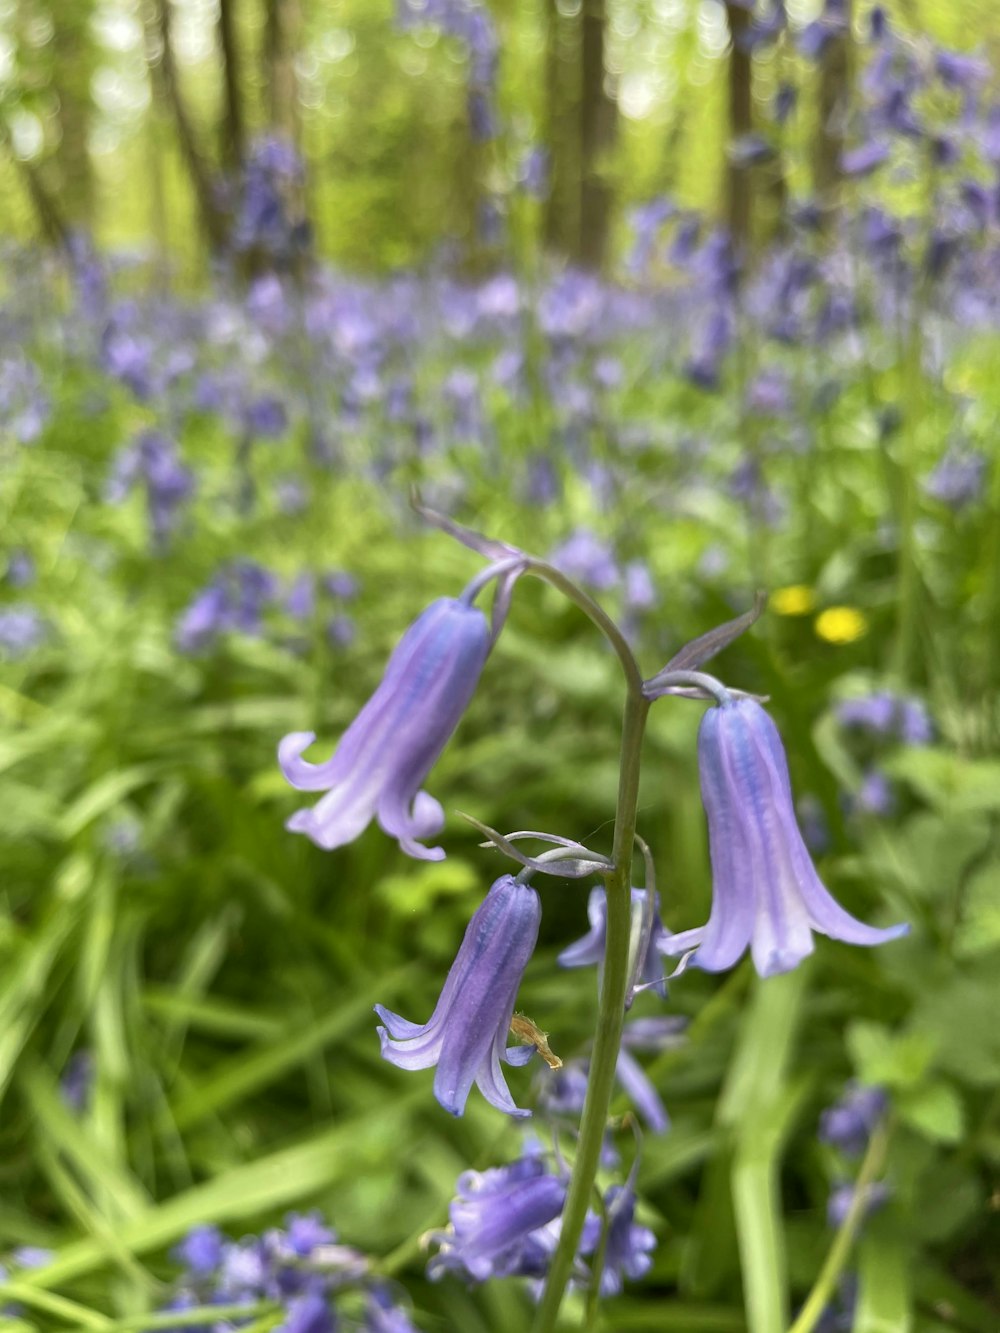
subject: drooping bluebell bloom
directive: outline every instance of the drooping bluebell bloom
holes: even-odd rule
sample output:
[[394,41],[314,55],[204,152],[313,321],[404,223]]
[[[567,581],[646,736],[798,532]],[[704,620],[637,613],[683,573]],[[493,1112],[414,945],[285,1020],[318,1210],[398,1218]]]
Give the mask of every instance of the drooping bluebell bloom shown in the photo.
[[86,1049],[80,1049],[71,1056],[61,1077],[59,1087],[60,1095],[65,1105],[75,1114],[82,1114],[87,1108],[93,1088],[96,1070],[93,1053]]
[[941,459],[926,479],[924,489],[930,497],[956,511],[963,509],[982,496],[987,472],[987,460],[985,454],[972,450],[962,450],[952,447]]
[[550,563],[570,577],[585,583],[598,590],[606,590],[616,586],[620,577],[620,571],[610,544],[589,530],[580,528],[550,553]]
[[818,1133],[821,1140],[851,1156],[857,1156],[864,1152],[871,1134],[887,1107],[887,1097],[882,1088],[850,1084],[838,1102],[824,1110],[821,1116]]
[[670,1117],[652,1082],[639,1063],[623,1045],[619,1050],[616,1062],[616,1079],[651,1132],[655,1134],[664,1134],[670,1129]]
[[906,924],[880,929],[860,923],[836,903],[818,877],[796,822],[786,757],[776,726],[761,706],[751,699],[738,697],[707,711],[699,732],[699,762],[702,794],[708,821],[713,880],[712,912],[707,925],[669,938],[659,947],[670,956],[694,950],[692,962],[708,971],[720,971],[733,966],[749,945],[757,972],[764,977],[792,969],[813,951],[813,930],[848,943],[871,946],[897,938],[908,930]]
[[223,1260],[224,1242],[222,1234],[217,1227],[211,1224],[198,1224],[191,1228],[180,1243],[171,1252],[171,1257],[183,1265],[190,1275],[197,1278],[209,1277],[220,1269]]
[[846,728],[888,739],[895,739],[910,745],[928,744],[934,737],[934,726],[926,707],[920,699],[910,696],[900,695],[888,690],[877,691],[843,700],[837,705],[835,712],[838,722]]
[[886,161],[889,155],[888,145],[876,140],[872,140],[848,150],[841,155],[840,168],[845,176],[861,178],[871,174]]
[[671,1123],[669,1115],[652,1081],[631,1052],[638,1051],[658,1053],[675,1048],[683,1042],[687,1019],[676,1015],[653,1015],[630,1019],[623,1028],[621,1044],[616,1065],[616,1079],[651,1133],[663,1134],[669,1131]]
[[46,634],[46,624],[39,612],[33,607],[26,605],[15,605],[0,609],[0,660],[16,660],[28,654],[41,644]]
[[300,757],[315,739],[314,733],[295,732],[285,737],[278,748],[279,763],[286,780],[299,790],[327,792],[314,808],[297,811],[286,823],[290,830],[304,833],[327,851],[353,841],[375,817],[386,833],[397,838],[403,851],[417,859],[440,860],[444,849],[425,847],[423,840],[437,834],[445,824],[442,806],[420,787],[461,718],[476,686],[490,648],[490,629],[483,612],[461,599],[441,598],[430,605],[406,632],[391,657],[381,684],[344,734],[331,760],[313,765]]
[[[856,1196],[857,1188],[854,1183],[846,1182],[836,1186],[831,1192],[827,1206],[827,1220],[830,1228],[839,1228],[844,1222]],[[865,1189],[863,1199],[863,1217],[868,1216],[885,1205],[891,1197],[891,1188],[884,1182],[872,1182]]]
[[414,1024],[379,1005],[374,1008],[386,1026],[378,1029],[383,1057],[401,1068],[414,1070],[437,1066],[433,1091],[440,1104],[453,1115],[461,1115],[474,1081],[491,1105],[520,1118],[531,1113],[515,1106],[500,1069],[501,1059],[512,1065],[524,1065],[534,1053],[532,1045],[507,1048],[506,1043],[520,980],[536,944],[541,912],[537,891],[507,874],[496,881],[472,918],[430,1019],[423,1025]]
[[385,1285],[377,1285],[368,1292],[364,1329],[366,1333],[418,1333],[407,1312],[394,1301],[392,1292]]
[[449,1271],[476,1282],[499,1276],[545,1276],[550,1255],[549,1238],[537,1234],[561,1214],[568,1186],[562,1177],[551,1174],[543,1157],[525,1156],[511,1164],[481,1172],[467,1171],[457,1179],[457,1197],[450,1206],[450,1228],[433,1236],[440,1247],[428,1265],[428,1276],[435,1281]]
[[[599,887],[592,889],[588,899],[588,916],[590,927],[589,933],[559,953],[557,960],[561,966],[569,968],[603,964],[605,954],[607,926],[607,902],[605,888]],[[662,925],[659,913],[659,898],[656,894],[649,938],[641,942],[642,957],[636,972],[636,980],[650,985],[662,996],[666,994],[662,964],[657,952],[660,941],[669,938]],[[640,925],[645,901],[645,889],[632,888],[631,893],[633,925]]]
[[860,786],[848,801],[849,812],[881,817],[891,815],[896,807],[896,796],[892,784],[886,774],[876,767],[871,767],[865,773]]
[[634,1190],[628,1185],[610,1187],[604,1198],[607,1218],[607,1243],[599,1283],[600,1294],[605,1297],[621,1294],[625,1278],[634,1280],[645,1276],[652,1264],[651,1251],[656,1247],[656,1237],[650,1229],[634,1222],[636,1198]]

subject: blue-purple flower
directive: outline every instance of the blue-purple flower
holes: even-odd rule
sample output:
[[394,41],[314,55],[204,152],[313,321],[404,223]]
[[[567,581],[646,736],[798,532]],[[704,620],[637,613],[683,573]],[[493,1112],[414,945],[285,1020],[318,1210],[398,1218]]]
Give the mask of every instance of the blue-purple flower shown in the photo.
[[[655,895],[649,938],[641,939],[645,909],[645,890],[633,888],[631,892],[634,942],[634,947],[641,950],[638,966],[633,968],[637,980],[653,988],[663,997],[666,993],[662,964],[657,953],[661,941],[669,938],[662,925],[659,914],[659,896]],[[590,927],[589,933],[562,951],[557,960],[561,966],[569,968],[603,964],[606,944],[607,916],[606,890],[602,887],[596,887],[591,891],[588,901],[588,916]]]
[[645,1275],[652,1263],[651,1251],[656,1247],[656,1235],[648,1228],[634,1222],[636,1199],[634,1191],[629,1184],[622,1186],[612,1186],[605,1196],[607,1224],[607,1241],[599,1283],[600,1294],[604,1297],[621,1294],[625,1278],[638,1279]]
[[439,1242],[439,1249],[428,1265],[428,1274],[434,1281],[446,1272],[454,1272],[475,1282],[502,1276],[545,1276],[551,1251],[551,1237],[542,1230],[561,1215],[567,1188],[565,1180],[551,1173],[541,1156],[525,1156],[511,1164],[481,1172],[467,1171],[457,1179],[457,1197],[450,1206],[450,1228],[432,1237]]
[[472,918],[430,1019],[423,1025],[414,1024],[381,1006],[374,1007],[385,1026],[378,1029],[383,1057],[401,1068],[413,1070],[435,1066],[434,1095],[443,1107],[456,1116],[462,1114],[473,1082],[493,1106],[517,1117],[531,1114],[515,1106],[500,1068],[501,1059],[512,1065],[526,1064],[534,1053],[534,1046],[506,1047],[518,986],[536,943],[541,912],[536,890],[506,874],[495,882]]
[[886,1110],[887,1100],[885,1092],[881,1088],[850,1084],[840,1100],[821,1114],[818,1138],[849,1155],[858,1156],[864,1151],[873,1131]]
[[792,969],[813,950],[813,931],[847,943],[872,946],[900,937],[909,927],[901,925],[880,929],[862,924],[838,905],[819,879],[796,822],[786,757],[776,726],[760,705],[749,698],[738,698],[711,709],[704,715],[699,734],[699,759],[702,794],[708,821],[713,880],[713,905],[708,925],[669,938],[659,947],[670,956],[693,950],[692,962],[708,971],[720,971],[734,965],[749,945],[757,972],[764,977]]
[[284,778],[301,791],[327,790],[315,808],[298,810],[287,822],[288,829],[306,834],[327,851],[353,841],[375,817],[385,832],[398,839],[401,849],[417,859],[440,860],[444,849],[424,846],[424,840],[436,835],[445,824],[442,806],[420,787],[456,727],[474,691],[490,648],[490,628],[483,613],[465,601],[445,597],[432,603],[410,627],[391,656],[382,682],[343,736],[331,760],[317,765],[300,758],[315,738],[313,733],[294,732],[283,739],[277,752]]

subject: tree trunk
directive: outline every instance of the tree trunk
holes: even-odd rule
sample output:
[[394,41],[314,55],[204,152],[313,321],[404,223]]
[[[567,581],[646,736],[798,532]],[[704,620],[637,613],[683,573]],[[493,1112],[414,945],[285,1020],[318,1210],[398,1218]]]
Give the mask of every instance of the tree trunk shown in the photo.
[[299,96],[295,70],[295,59],[301,35],[301,10],[298,0],[267,0],[264,46],[264,74],[270,127],[298,147],[300,132]]
[[[731,41],[728,70],[729,120],[729,142],[732,147],[752,131],[752,57],[742,41],[750,26],[750,14],[742,5],[726,0],[726,12]],[[727,163],[726,186],[726,221],[735,249],[744,251],[749,245],[752,221],[752,192],[750,168],[731,152]]]
[[191,119],[179,85],[171,35],[171,0],[152,0],[151,19],[155,36],[155,48],[152,53],[154,84],[171,112],[176,128],[181,153],[187,168],[197,206],[199,219],[212,249],[218,251],[224,249],[228,239],[228,228],[224,212],[217,197],[211,166],[202,155]]
[[544,216],[544,238],[546,249],[565,256],[576,256],[578,248],[580,192],[575,185],[579,177],[579,143],[577,133],[579,99],[575,77],[579,68],[580,25],[578,18],[562,13],[556,0],[546,0],[545,85],[545,139],[549,162],[549,187]]
[[235,0],[219,0],[217,35],[222,67],[224,92],[221,134],[221,158],[231,173],[237,172],[245,158],[245,121],[242,105],[240,69],[240,61],[235,30]]
[[598,270],[603,267],[607,253],[612,200],[612,189],[606,173],[616,130],[616,104],[607,92],[604,50],[607,17],[605,0],[584,0],[582,9],[580,131],[580,233],[579,258],[585,266]]
[[822,206],[824,216],[829,219],[836,210],[841,176],[841,164],[851,89],[851,0],[841,0],[845,26],[831,38],[823,54],[819,79],[818,102],[818,124],[814,155],[814,183],[816,196]]
[[65,220],[54,197],[46,187],[36,167],[17,156],[5,121],[0,117],[0,142],[8,151],[23,181],[35,215],[40,235],[46,242],[69,250],[69,231]]
[[67,220],[90,231],[93,221],[94,197],[94,175],[89,150],[89,132],[92,108],[90,84],[94,66],[94,51],[89,29],[93,8],[92,0],[75,0],[75,3],[61,5],[51,13],[53,32],[51,48],[52,60],[52,85],[58,98],[59,142],[55,152],[55,170],[62,212]]

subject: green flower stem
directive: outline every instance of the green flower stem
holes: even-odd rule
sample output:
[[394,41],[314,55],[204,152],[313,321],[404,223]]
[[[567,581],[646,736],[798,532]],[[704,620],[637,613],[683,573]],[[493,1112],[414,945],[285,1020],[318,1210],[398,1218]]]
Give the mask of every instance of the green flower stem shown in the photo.
[[[534,557],[526,556],[524,560],[524,572],[535,576],[551,585],[584,612],[604,635],[615,652],[624,672],[630,695],[635,694],[641,699],[643,682],[641,674],[630,647],[617,625],[602,607],[557,568]],[[631,835],[627,845],[631,857]],[[639,738],[641,743],[642,729],[640,725]],[[619,815],[622,807],[619,800]],[[623,750],[623,774],[624,770],[624,754]]]
[[853,1199],[842,1224],[838,1230],[815,1283],[797,1317],[789,1329],[789,1333],[811,1333],[829,1302],[844,1271],[855,1240],[864,1218],[868,1188],[884,1168],[890,1136],[890,1128],[883,1121],[873,1132],[856,1181]]
[[607,908],[606,948],[598,1019],[576,1155],[563,1216],[559,1243],[554,1255],[534,1325],[535,1333],[550,1333],[555,1328],[564,1291],[569,1280],[597,1174],[612,1093],[625,1010],[631,918],[631,861],[636,826],[641,748],[649,704],[631,678],[624,711],[619,784],[613,850],[614,870],[606,880]]

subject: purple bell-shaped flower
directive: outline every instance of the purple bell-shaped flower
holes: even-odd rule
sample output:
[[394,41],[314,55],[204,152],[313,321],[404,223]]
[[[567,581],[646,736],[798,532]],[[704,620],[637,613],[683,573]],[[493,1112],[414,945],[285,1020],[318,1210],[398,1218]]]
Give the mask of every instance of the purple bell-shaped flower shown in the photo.
[[514,1104],[500,1068],[501,1059],[512,1065],[524,1065],[536,1051],[532,1045],[507,1048],[506,1043],[521,978],[536,944],[541,912],[537,891],[508,874],[497,880],[473,916],[430,1019],[423,1025],[415,1024],[381,1006],[374,1006],[385,1027],[379,1027],[382,1055],[400,1068],[414,1070],[437,1066],[433,1091],[440,1104],[453,1115],[461,1115],[474,1081],[491,1104],[516,1117],[531,1115]]
[[484,613],[463,599],[441,598],[430,605],[406,632],[390,659],[382,682],[343,736],[332,758],[321,765],[307,762],[300,756],[315,739],[314,733],[292,733],[282,740],[277,754],[285,779],[301,791],[327,790],[315,808],[298,810],[287,822],[288,829],[304,833],[327,851],[353,841],[375,817],[385,832],[397,838],[403,851],[418,859],[443,860],[443,848],[424,846],[424,840],[438,835],[445,821],[442,806],[420,787],[459,722],[474,691],[491,646],[490,628]]
[[813,951],[813,930],[847,943],[872,946],[894,939],[908,931],[906,924],[879,929],[856,920],[835,901],[818,878],[796,821],[786,756],[776,726],[761,706],[750,698],[732,698],[704,714],[698,741],[701,788],[707,816],[713,877],[713,905],[708,925],[661,940],[659,948],[670,956],[693,950],[692,963],[712,972],[732,967],[749,945],[757,972],[764,977],[790,970]]

